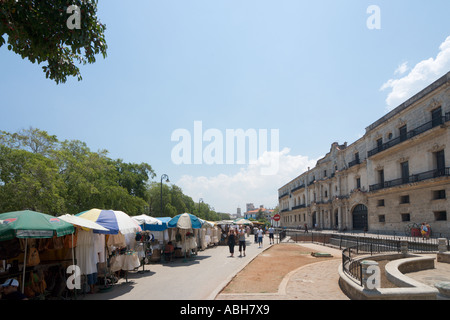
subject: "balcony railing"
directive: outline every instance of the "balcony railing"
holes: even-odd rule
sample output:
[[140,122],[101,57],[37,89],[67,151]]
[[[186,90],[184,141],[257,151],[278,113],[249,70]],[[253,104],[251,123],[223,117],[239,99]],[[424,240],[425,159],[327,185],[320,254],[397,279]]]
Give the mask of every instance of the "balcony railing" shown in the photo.
[[291,190],[291,194],[292,193],[305,187],[305,185],[303,184],[301,185],[296,187]]
[[383,183],[374,184],[369,186],[369,191],[375,191],[386,188],[393,187],[405,184],[417,182],[430,179],[446,176],[450,176],[450,167],[446,167],[448,168],[437,169],[417,174],[411,175],[408,177],[401,178],[383,182]]
[[306,204],[303,204],[299,205],[292,207],[292,210],[301,209],[302,208],[306,208]]
[[280,199],[284,197],[289,195],[289,193],[287,192],[279,196],[279,200]]
[[354,160],[350,162],[349,162],[348,166],[349,168],[354,166],[358,164],[360,164],[360,159],[356,159]]
[[443,124],[445,122],[450,121],[450,113],[446,113],[445,116],[440,117],[426,123],[414,129],[407,132],[407,133],[389,141],[369,151],[368,152],[368,158],[376,154],[392,147],[402,142],[412,138],[433,128]]

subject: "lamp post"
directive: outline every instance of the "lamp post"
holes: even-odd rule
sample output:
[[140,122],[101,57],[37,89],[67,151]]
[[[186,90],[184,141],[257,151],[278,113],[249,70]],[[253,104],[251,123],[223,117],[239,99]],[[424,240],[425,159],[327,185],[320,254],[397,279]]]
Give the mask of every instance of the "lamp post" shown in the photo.
[[201,198],[200,197],[199,202],[198,208],[199,214],[200,216],[200,203],[202,202],[203,204],[203,198]]
[[161,214],[162,218],[164,216],[163,211],[163,204],[162,189],[162,185],[163,179],[166,179],[166,182],[169,183],[169,178],[167,174],[163,174],[161,177]]

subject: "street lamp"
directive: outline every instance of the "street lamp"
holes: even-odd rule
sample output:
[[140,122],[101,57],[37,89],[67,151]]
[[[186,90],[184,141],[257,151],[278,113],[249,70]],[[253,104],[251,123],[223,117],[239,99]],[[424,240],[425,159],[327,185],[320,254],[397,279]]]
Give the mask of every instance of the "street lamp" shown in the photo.
[[161,177],[161,214],[162,218],[164,216],[163,211],[163,204],[162,189],[162,185],[163,179],[166,179],[166,182],[169,183],[169,178],[167,174],[163,174]]
[[204,203],[203,202],[203,198],[200,198],[199,201],[198,210],[200,215],[200,202]]

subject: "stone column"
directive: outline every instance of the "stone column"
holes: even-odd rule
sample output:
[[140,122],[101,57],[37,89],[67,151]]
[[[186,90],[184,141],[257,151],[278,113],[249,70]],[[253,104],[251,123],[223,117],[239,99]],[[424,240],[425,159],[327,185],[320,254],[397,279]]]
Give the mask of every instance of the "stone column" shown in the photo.
[[438,241],[438,249],[439,253],[442,253],[447,251],[447,239],[445,238],[439,238]]
[[401,240],[400,243],[400,250],[402,254],[406,255],[408,252],[408,244],[407,240]]

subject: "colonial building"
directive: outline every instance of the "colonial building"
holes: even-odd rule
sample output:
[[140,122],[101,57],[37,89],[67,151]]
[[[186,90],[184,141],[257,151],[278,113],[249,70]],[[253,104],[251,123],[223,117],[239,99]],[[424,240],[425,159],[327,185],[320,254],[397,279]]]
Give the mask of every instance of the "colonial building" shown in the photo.
[[450,211],[450,72],[384,116],[367,127],[364,136],[349,145],[333,143],[329,152],[322,159],[318,160],[316,165],[278,189],[281,226],[297,227],[307,224],[309,228],[314,227],[325,229],[350,230],[381,230],[403,232],[412,224],[426,222],[430,224],[434,233],[450,234],[449,216]]

